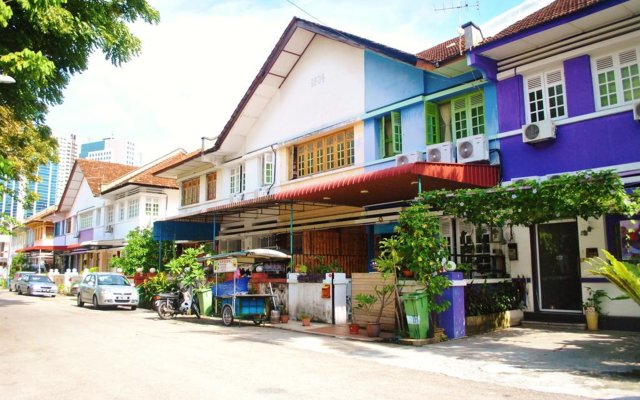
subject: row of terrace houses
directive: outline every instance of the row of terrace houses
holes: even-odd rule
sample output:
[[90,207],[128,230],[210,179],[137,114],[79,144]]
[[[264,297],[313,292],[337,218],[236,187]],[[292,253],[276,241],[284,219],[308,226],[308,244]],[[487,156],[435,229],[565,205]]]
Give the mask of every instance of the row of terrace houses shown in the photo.
[[[347,33],[294,17],[212,145],[203,141],[203,148],[157,174],[178,181],[180,188],[179,214],[154,224],[154,236],[160,240],[179,239],[215,243],[220,252],[262,247],[278,248],[293,254],[294,265],[339,264],[347,274],[368,271],[379,241],[392,233],[399,211],[422,191],[442,188],[489,187],[526,177],[549,178],[555,174],[602,168],[615,168],[631,189],[640,181],[640,149],[639,1],[558,0],[487,39],[473,23],[464,24],[464,34],[417,54],[411,54]],[[607,249],[622,258],[631,258],[620,241],[620,232],[634,223],[620,216],[605,216],[596,220],[569,220],[500,232],[443,216],[440,225],[455,258],[465,254],[474,259],[474,279],[484,279],[525,276],[528,283],[527,318],[577,320],[587,287],[604,288],[612,295],[619,293],[610,283],[588,275],[584,259],[596,249]],[[604,304],[616,326],[637,324],[640,312],[630,300]],[[561,245],[550,249],[539,242],[542,235]]]
[[16,229],[12,244],[13,251],[25,253],[30,266],[45,266],[47,270],[57,268],[60,272],[90,268],[97,268],[101,271],[109,271],[109,259],[118,254],[124,245],[127,234],[133,229],[151,227],[154,221],[176,214],[178,202],[178,187],[175,180],[154,176],[156,171],[176,162],[185,156],[184,150],[177,150],[141,167],[83,159],[76,160],[59,203],[26,220],[24,226]]

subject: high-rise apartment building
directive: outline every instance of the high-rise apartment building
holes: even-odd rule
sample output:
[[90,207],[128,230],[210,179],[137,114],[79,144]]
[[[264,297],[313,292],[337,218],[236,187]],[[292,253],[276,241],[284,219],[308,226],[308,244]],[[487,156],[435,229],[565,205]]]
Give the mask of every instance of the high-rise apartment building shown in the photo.
[[58,164],[57,173],[56,202],[61,198],[67,182],[75,161],[78,157],[78,148],[75,134],[72,134],[67,137],[63,136],[57,136],[58,144],[58,156],[59,160]]
[[106,138],[102,140],[81,144],[79,158],[116,163],[136,166],[140,164],[141,158],[140,153],[136,153],[135,144],[125,139]]

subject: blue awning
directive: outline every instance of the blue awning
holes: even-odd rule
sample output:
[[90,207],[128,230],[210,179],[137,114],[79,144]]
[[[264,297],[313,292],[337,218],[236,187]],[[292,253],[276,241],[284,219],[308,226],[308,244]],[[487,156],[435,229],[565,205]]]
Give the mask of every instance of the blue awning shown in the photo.
[[[169,221],[156,221],[153,226],[153,239],[157,241],[173,241],[177,240],[196,241],[212,241],[214,236],[213,225],[212,223]],[[220,227],[217,223],[215,235],[219,234]]]

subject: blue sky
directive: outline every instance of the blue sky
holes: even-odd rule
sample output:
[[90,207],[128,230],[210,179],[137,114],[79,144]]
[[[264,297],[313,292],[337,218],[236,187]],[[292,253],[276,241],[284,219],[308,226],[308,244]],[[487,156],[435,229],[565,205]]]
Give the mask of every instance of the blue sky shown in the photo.
[[[214,136],[219,133],[292,17],[297,16],[357,35],[412,53],[416,53],[455,36],[458,26],[470,20],[480,25],[485,36],[493,34],[552,0],[480,0],[478,9],[475,0],[323,0],[291,0],[308,14],[284,0],[149,0],[150,4],[161,12],[161,22],[157,25],[135,24],[131,28],[143,43],[142,54],[122,67],[115,67],[106,62],[101,54],[92,55],[88,71],[73,78],[65,93],[65,103],[51,109],[47,121],[56,135],[76,134],[80,143],[111,136],[134,140],[146,163],[180,147],[190,151],[199,148],[201,136]],[[455,7],[466,3],[469,7],[435,12],[436,8]]]

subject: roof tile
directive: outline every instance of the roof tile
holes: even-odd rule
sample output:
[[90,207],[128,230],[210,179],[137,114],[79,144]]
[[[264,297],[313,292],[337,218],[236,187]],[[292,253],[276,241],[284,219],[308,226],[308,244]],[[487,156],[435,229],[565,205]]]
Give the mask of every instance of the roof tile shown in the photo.
[[416,55],[418,57],[435,64],[457,57],[463,54],[465,50],[465,44],[464,37],[460,36],[448,40],[435,46],[421,52]]
[[86,159],[77,159],[78,166],[84,174],[84,176],[87,181],[94,196],[100,196],[101,185],[109,183],[126,174],[136,169],[138,167],[133,166]]

